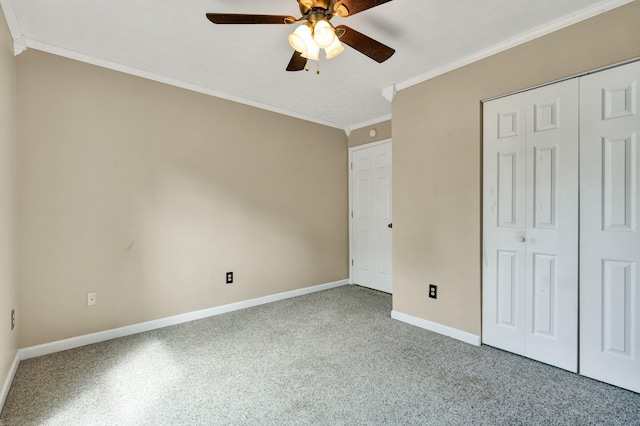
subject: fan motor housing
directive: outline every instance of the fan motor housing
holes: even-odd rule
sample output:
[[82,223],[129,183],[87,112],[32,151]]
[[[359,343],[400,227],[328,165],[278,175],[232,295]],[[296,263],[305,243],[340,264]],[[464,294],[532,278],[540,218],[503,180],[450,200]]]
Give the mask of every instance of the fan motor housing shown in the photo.
[[314,1],[313,2],[313,6],[311,7],[318,8],[329,9],[329,6],[331,2],[330,0],[316,0]]
[[305,16],[313,10],[323,10],[327,13],[331,15],[333,11],[333,7],[337,0],[298,0],[299,5],[300,9],[302,15]]

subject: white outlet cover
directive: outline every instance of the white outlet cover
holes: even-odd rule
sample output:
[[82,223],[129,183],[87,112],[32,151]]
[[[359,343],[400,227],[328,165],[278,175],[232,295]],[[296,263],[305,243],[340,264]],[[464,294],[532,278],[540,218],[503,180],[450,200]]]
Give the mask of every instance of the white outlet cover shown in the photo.
[[87,295],[87,306],[93,306],[97,304],[97,299],[98,293],[96,292],[88,292]]

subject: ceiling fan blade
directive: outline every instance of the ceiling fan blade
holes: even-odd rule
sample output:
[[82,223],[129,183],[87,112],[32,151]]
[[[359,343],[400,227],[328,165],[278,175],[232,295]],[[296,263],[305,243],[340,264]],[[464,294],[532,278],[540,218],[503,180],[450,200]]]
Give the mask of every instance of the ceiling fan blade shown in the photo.
[[302,57],[301,53],[297,51],[294,51],[293,55],[286,69],[288,71],[299,71],[304,70],[307,62],[307,58]]
[[340,37],[340,41],[355,49],[379,63],[383,62],[390,58],[395,52],[395,50],[375,40],[344,25],[336,27],[337,33],[344,31],[343,35]]
[[216,13],[207,13],[206,16],[212,22],[216,24],[291,24],[296,22],[296,18],[291,16],[279,15],[262,15],[240,14]]
[[338,0],[335,5],[334,10],[336,16],[344,17],[351,16],[374,7],[381,5],[388,2],[393,0]]

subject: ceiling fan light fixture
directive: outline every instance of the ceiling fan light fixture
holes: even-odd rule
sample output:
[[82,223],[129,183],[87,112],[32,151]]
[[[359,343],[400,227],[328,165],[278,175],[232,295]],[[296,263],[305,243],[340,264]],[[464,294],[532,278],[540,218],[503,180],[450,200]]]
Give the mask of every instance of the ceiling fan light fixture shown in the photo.
[[326,58],[329,59],[333,58],[337,56],[342,53],[345,49],[342,45],[337,37],[336,36],[332,44],[326,48],[325,47]]
[[292,48],[297,51],[303,55],[305,55],[310,45],[314,45],[310,25],[305,24],[298,27],[293,33],[289,35],[288,40]]
[[318,47],[322,48],[326,48],[332,45],[332,44],[336,38],[334,29],[330,23],[326,20],[322,19],[315,23],[314,28],[313,34],[313,38]]
[[307,60],[319,61],[320,50],[325,49],[325,58],[330,59],[340,55],[345,49],[342,44],[347,45],[375,61],[381,63],[387,60],[394,54],[395,50],[379,42],[344,25],[334,27],[330,21],[334,16],[348,17],[389,2],[393,0],[297,0],[301,15],[298,19],[288,15],[274,15],[231,13],[206,13],[206,18],[214,24],[288,24],[303,23],[288,36],[288,42],[294,50],[293,54],[286,68],[287,71],[299,71],[307,69]]

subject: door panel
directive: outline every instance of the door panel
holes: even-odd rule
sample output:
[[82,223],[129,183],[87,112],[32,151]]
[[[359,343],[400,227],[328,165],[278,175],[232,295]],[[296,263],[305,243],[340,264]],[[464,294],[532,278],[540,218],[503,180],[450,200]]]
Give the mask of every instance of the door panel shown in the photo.
[[518,207],[517,200],[518,196],[521,192],[523,188],[517,188],[519,181],[517,173],[519,169],[518,164],[518,152],[498,152],[499,157],[497,167],[498,180],[497,182],[498,188],[497,192],[498,216],[498,227],[516,227],[516,220]]
[[391,142],[374,146],[357,149],[352,151],[352,167],[351,172],[353,185],[352,190],[352,245],[352,281],[357,284],[390,293],[392,292],[391,249],[391,230],[388,226],[391,222]]
[[636,134],[619,137],[607,137],[603,138],[603,201],[605,229],[611,231],[635,231],[635,216],[634,212],[637,194],[633,193],[634,181],[634,176],[637,172],[636,160],[632,154],[636,144],[635,140]]
[[533,212],[534,218],[534,222],[533,226],[536,228],[556,229],[557,225],[556,221],[557,197],[557,150],[555,146],[545,146],[541,147],[534,147],[534,175],[533,202],[534,208]]
[[537,254],[533,258],[534,263],[533,270],[533,306],[532,333],[550,338],[557,338],[556,323],[557,306],[556,302],[557,294],[557,283],[556,264],[557,256]]
[[638,231],[640,186],[638,135],[640,123],[637,107],[640,97],[638,90],[640,82],[640,62],[586,76],[581,79],[581,141],[580,168],[581,172],[580,245],[581,254],[580,275],[580,346],[581,374],[635,391],[640,393],[640,278],[637,273],[640,260],[640,235]]
[[603,261],[603,278],[602,307],[603,311],[602,322],[602,351],[610,353],[630,357],[632,353],[631,342],[631,331],[633,330],[631,305],[633,297],[631,293],[635,276],[635,262]]
[[528,109],[527,122],[527,140],[526,251],[526,356],[576,373],[578,365],[578,192],[578,169],[579,123],[578,108],[579,84],[577,78],[526,92]]
[[517,267],[518,254],[514,252],[498,251],[497,283],[496,281],[497,291],[496,303],[497,309],[497,316],[495,319],[497,325],[505,327],[511,327],[515,332],[518,324],[516,320],[518,311],[517,301],[516,301],[518,293],[517,284],[518,284]]
[[484,141],[483,150],[484,160],[483,201],[483,343],[522,355],[525,351],[525,301],[524,297],[525,267],[525,246],[524,242],[525,222],[526,132],[526,101],[524,97],[507,97],[484,104]]

